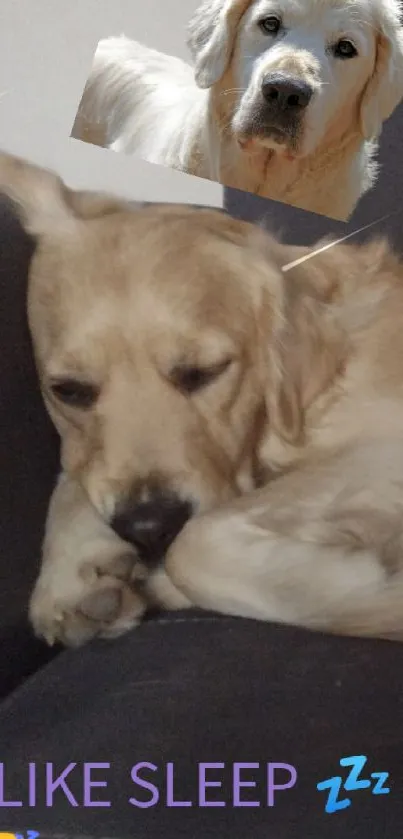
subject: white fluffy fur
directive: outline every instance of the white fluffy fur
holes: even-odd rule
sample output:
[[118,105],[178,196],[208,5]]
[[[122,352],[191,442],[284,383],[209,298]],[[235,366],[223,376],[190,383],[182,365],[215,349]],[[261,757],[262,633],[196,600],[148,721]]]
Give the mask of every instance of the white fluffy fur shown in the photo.
[[[100,41],[95,55],[93,67],[84,96],[79,119],[91,124],[91,130],[102,131],[102,144],[116,151],[131,154],[137,152],[150,162],[187,171],[190,164],[189,150],[194,150],[199,144],[205,151],[209,142],[207,93],[195,86],[193,69],[177,58],[165,55],[121,36]],[[213,179],[215,174],[209,163],[209,155],[205,154],[199,175]]]
[[[158,52],[122,36],[100,41],[72,133],[74,137],[99,144],[119,152],[140,154],[145,160],[173,168],[337,218],[347,219],[362,194],[375,182],[374,153],[384,120],[389,117],[403,96],[403,39],[398,0],[282,0],[274,6],[271,0],[205,0],[189,27],[189,45],[194,58],[194,68],[178,59]],[[299,147],[290,160],[289,149],[267,138],[256,137],[245,145],[241,143],[250,128],[251,116],[261,101],[261,83],[264,73],[279,70],[310,82],[315,94],[306,112]],[[329,53],[329,44],[344,36],[355,42],[359,54],[355,59],[341,61]],[[278,39],[263,35],[257,21],[268,14],[281,12],[285,33]]]

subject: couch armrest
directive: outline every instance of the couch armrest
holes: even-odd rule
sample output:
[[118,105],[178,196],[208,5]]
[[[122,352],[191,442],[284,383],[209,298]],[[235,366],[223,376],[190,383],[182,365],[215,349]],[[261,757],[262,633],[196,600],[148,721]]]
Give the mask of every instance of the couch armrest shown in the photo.
[[58,456],[58,440],[45,410],[37,382],[26,318],[27,269],[35,246],[23,231],[8,202],[0,197],[0,581],[0,692],[12,686],[18,679],[19,666],[22,674],[26,675],[30,670],[31,653],[34,670],[42,651],[46,659],[50,657],[44,645],[35,642],[30,634],[25,617],[29,594],[37,572],[47,504],[57,472]]

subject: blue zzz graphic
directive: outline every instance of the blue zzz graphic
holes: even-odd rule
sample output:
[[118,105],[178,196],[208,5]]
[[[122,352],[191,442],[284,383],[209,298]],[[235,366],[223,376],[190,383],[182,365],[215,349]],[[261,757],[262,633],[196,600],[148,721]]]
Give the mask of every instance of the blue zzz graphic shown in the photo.
[[39,832],[31,830],[27,830],[26,834],[20,833],[15,833],[15,839],[36,839],[40,836]]
[[371,790],[373,795],[385,795],[390,793],[390,787],[385,785],[389,777],[389,772],[372,772],[368,778],[362,776],[363,770],[367,763],[367,756],[361,755],[357,755],[343,758],[338,762],[341,767],[351,767],[344,782],[341,776],[335,776],[317,783],[317,791],[328,791],[328,795],[325,807],[325,812],[331,814],[346,809],[351,806],[351,798],[347,797],[338,797],[342,790],[349,793],[361,790]]

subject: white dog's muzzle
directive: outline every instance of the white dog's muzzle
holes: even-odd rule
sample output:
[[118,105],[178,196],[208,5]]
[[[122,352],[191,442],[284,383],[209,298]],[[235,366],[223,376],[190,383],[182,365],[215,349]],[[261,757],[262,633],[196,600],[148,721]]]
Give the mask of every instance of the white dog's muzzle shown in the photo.
[[304,51],[299,55],[285,51],[278,52],[274,60],[261,62],[244,96],[234,120],[234,129],[241,143],[257,140],[267,147],[285,150],[292,155],[297,155],[303,142],[306,119],[320,86],[317,76],[317,69],[313,57]]

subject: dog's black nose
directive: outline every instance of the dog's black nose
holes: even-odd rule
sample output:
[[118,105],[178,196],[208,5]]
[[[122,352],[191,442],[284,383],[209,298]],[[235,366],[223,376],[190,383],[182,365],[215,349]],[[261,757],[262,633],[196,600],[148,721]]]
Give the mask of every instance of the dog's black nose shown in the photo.
[[165,553],[192,514],[193,510],[191,503],[178,497],[174,494],[156,490],[149,494],[146,501],[142,500],[132,500],[118,511],[110,524],[117,534],[123,539],[133,544],[139,552],[141,558],[146,564],[157,565],[163,558]]
[[287,78],[280,74],[271,73],[265,76],[262,85],[262,90],[263,96],[267,103],[274,106],[276,109],[285,110],[300,111],[307,107],[313,95],[313,88],[307,83],[298,79],[291,78]]

